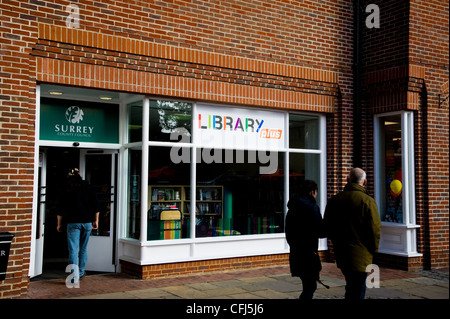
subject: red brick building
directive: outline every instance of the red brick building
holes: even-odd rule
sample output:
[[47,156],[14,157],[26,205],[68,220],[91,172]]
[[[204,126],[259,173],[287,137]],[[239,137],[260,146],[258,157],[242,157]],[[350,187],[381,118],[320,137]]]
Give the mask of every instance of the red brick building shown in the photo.
[[[97,189],[102,201],[101,228],[90,239],[89,269],[103,271],[127,271],[145,278],[175,274],[286,263],[289,250],[284,238],[284,217],[287,200],[301,179],[315,179],[319,185],[319,206],[324,210],[328,198],[343,187],[350,167],[361,166],[368,174],[370,192],[376,197],[383,223],[380,251],[375,261],[404,269],[448,267],[449,151],[448,77],[449,67],[448,1],[268,1],[33,1],[1,1],[0,6],[1,53],[0,58],[0,232],[14,234],[5,279],[0,282],[0,297],[12,298],[26,293],[30,279],[43,273],[50,262],[66,259],[64,235],[55,231],[59,189],[67,169],[76,166]],[[332,249],[324,239],[320,244],[324,258],[332,258]]]

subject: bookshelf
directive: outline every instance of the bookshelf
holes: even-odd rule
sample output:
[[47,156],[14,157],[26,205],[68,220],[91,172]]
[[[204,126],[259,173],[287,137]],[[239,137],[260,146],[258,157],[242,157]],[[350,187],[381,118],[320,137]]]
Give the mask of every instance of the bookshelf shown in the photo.
[[183,186],[165,185],[159,185],[157,186],[149,186],[148,195],[148,208],[147,206],[149,216],[147,217],[151,220],[159,220],[159,216],[161,211],[165,210],[174,209],[178,209],[182,211],[183,205],[182,194]]
[[[154,220],[159,219],[159,215],[162,210],[175,209],[179,209],[182,213],[184,218],[190,215],[191,204],[190,191],[190,186],[178,185],[149,185],[148,204],[149,219]],[[223,216],[223,186],[210,186],[198,185],[196,189],[196,217],[206,216],[222,218]]]

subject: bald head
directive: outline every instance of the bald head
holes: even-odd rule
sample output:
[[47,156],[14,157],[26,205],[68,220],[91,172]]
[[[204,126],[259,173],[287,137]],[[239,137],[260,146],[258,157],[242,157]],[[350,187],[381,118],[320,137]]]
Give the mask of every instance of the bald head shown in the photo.
[[362,186],[365,186],[367,182],[366,178],[366,174],[365,171],[360,168],[352,168],[349,174],[348,178],[348,182],[350,183],[354,183],[358,184]]

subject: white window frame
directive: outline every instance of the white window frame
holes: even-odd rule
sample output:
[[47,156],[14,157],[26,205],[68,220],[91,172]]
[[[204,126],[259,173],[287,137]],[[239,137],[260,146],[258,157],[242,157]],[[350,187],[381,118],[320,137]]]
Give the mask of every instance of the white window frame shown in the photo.
[[[285,239],[285,233],[263,234],[211,237],[195,237],[195,223],[191,222],[191,234],[190,238],[171,240],[162,240],[148,241],[146,237],[147,222],[146,218],[147,214],[146,205],[141,205],[141,235],[139,241],[123,237],[119,239],[119,259],[142,265],[214,259],[289,253],[289,247]],[[285,153],[285,167],[289,167],[288,157],[290,152],[313,153],[320,155],[320,183],[321,201],[320,206],[323,215],[326,201],[326,118],[324,114],[313,113],[319,117],[319,149],[314,150],[292,149],[288,147],[278,150]],[[148,140],[149,120],[149,101],[156,98],[148,96],[144,99],[143,108],[143,125],[141,188],[141,203],[147,203],[147,182],[149,146],[170,146],[171,142],[154,142]],[[176,146],[191,147],[191,185],[196,185],[196,149],[201,146],[195,144],[195,135],[189,143],[177,143]],[[286,132],[285,137],[287,146],[288,144],[289,111],[285,111]],[[326,240],[320,240],[319,250],[327,250]],[[289,195],[289,179],[285,178],[285,193]],[[197,105],[202,103],[189,101],[193,104],[192,114],[196,114]],[[221,108],[232,107],[234,105],[216,105]],[[195,192],[195,187],[191,187],[191,192]],[[191,198],[195,198],[195,193],[191,193]],[[190,216],[195,222],[195,214]],[[287,195],[285,195],[285,204],[288,200]],[[288,213],[286,206],[284,214]],[[272,110],[277,113],[281,110]],[[191,212],[196,210],[191,208]]]
[[380,120],[384,117],[396,115],[400,115],[401,121],[402,157],[402,180],[403,194],[402,198],[403,214],[403,223],[397,223],[382,221],[381,238],[380,243],[379,252],[394,255],[412,257],[422,256],[417,251],[417,230],[420,226],[416,224],[415,185],[414,142],[414,114],[411,110],[378,114],[374,116],[374,155],[375,199],[378,205],[380,213],[384,208],[380,206],[382,193],[381,189],[384,179],[382,166],[384,161],[381,157],[384,153],[381,146],[385,143],[380,139],[381,129]]

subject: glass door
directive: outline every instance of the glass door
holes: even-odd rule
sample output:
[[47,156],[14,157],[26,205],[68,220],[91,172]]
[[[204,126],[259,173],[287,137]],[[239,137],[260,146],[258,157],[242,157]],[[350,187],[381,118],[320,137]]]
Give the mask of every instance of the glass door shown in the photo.
[[81,150],[80,157],[80,172],[83,179],[89,182],[96,192],[100,206],[99,225],[97,230],[93,230],[88,245],[88,260],[86,270],[113,272],[115,271],[115,234],[114,230],[116,206],[116,179],[117,157],[117,151],[113,150]]
[[46,151],[40,151],[39,154],[38,183],[37,211],[35,239],[35,258],[34,267],[29,277],[33,277],[41,275],[43,272],[43,254],[44,248],[45,222],[46,200],[46,179],[47,171]]

